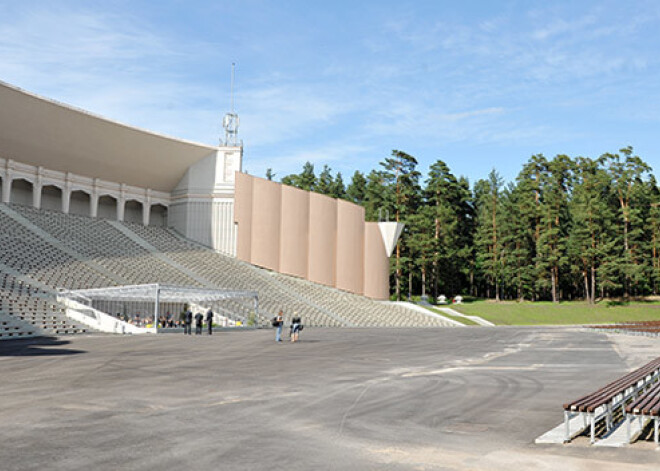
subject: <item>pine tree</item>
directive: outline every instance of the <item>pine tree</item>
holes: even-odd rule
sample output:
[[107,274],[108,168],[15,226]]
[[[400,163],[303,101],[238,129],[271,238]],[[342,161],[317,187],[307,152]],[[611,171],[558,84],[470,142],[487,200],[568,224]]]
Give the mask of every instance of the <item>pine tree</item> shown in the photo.
[[332,183],[330,191],[330,196],[334,198],[346,199],[346,190],[341,173],[339,171],[335,177]]
[[530,221],[534,221],[534,217],[530,217],[524,212],[528,209],[525,203],[529,201],[529,195],[524,184],[508,184],[503,194],[502,203],[502,210],[504,215],[502,223],[503,267],[503,277],[505,286],[520,302],[527,298],[532,298],[534,294],[534,259],[535,249],[533,237],[534,231],[534,226],[530,225]]
[[618,208],[620,223],[620,239],[623,251],[621,259],[618,264],[624,277],[623,286],[625,297],[629,296],[632,289],[643,282],[645,271],[645,263],[643,255],[643,229],[644,223],[643,216],[644,196],[643,179],[650,171],[650,167],[634,154],[632,147],[627,147],[620,150],[623,157],[618,154],[605,154],[602,158],[608,170],[612,183],[612,191],[618,202]]
[[331,196],[333,188],[333,179],[330,167],[328,165],[324,165],[323,169],[316,181],[315,189],[314,191],[321,194]]
[[558,155],[553,160],[549,161],[545,171],[541,173],[542,189],[541,212],[536,254],[538,263],[539,277],[537,283],[542,287],[550,287],[552,301],[556,303],[560,300],[558,290],[560,283],[560,273],[569,264],[566,250],[566,243],[570,220],[568,209],[568,197],[570,193],[572,184],[572,161],[567,155]]
[[595,303],[600,266],[611,254],[607,250],[612,247],[611,230],[613,215],[608,203],[609,185],[609,177],[600,165],[602,161],[579,157],[575,163],[575,178],[570,207],[571,211],[572,224],[569,238],[569,252],[572,262],[573,270],[579,274],[582,279],[585,299],[591,304]]
[[489,286],[494,287],[494,296],[496,301],[500,301],[500,288],[502,277],[501,254],[501,246],[500,229],[502,217],[500,199],[503,182],[498,173],[493,169],[490,173],[488,179],[477,182],[475,193],[478,197],[478,222],[475,243],[477,247],[477,260]]
[[649,250],[651,257],[651,261],[650,284],[654,295],[658,294],[658,286],[660,283],[660,192],[655,177],[651,176],[648,186],[649,202],[649,216],[647,222],[647,229],[649,236]]
[[390,216],[393,217],[395,212],[395,196],[394,187],[388,185],[384,172],[373,170],[367,176],[362,205],[365,207],[365,216],[366,220],[370,221],[389,220]]
[[316,188],[316,183],[317,181],[314,172],[314,165],[308,161],[303,165],[303,171],[299,174],[291,174],[286,176],[281,179],[281,183],[287,185],[308,191],[314,191]]
[[[416,170],[417,162],[415,158],[401,151],[393,150],[391,156],[379,164],[383,167],[383,175],[386,185],[394,189],[394,211],[395,221],[405,223],[408,216],[416,211],[421,199],[421,190],[419,184],[420,173]],[[397,243],[395,261],[395,294],[397,300],[401,300],[402,260],[402,249],[408,237],[409,230],[405,230]]]
[[304,164],[302,173],[298,177],[298,188],[309,191],[315,191],[317,182],[314,171],[314,165],[308,161]]
[[367,181],[363,174],[360,171],[356,170],[353,175],[350,183],[347,188],[346,193],[347,199],[359,205],[362,205],[365,199]]
[[540,231],[542,188],[542,176],[547,166],[547,160],[542,154],[532,155],[529,161],[525,164],[516,179],[516,198],[520,216],[523,220],[522,224],[528,228],[522,236],[522,240],[528,244],[526,248],[529,252],[531,259],[529,263],[521,267],[521,278],[531,282],[530,295],[534,301],[538,298],[537,282],[539,270],[537,265],[538,260],[536,251],[539,243]]
[[465,238],[467,228],[468,234],[471,229],[464,226],[469,223],[469,185],[466,180],[458,181],[450,171],[445,162],[438,159],[430,168],[425,190],[426,201],[430,208],[429,213],[433,229],[432,277],[433,295],[437,298],[439,285],[448,294],[452,295],[460,292],[464,284],[465,275],[470,271],[463,268],[471,261],[471,250],[466,250],[466,245],[470,243]]

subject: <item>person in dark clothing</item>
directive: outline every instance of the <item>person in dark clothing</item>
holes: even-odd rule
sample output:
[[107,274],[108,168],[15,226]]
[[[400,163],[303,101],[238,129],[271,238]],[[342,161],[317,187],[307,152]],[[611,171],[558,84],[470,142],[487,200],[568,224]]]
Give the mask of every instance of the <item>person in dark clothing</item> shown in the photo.
[[208,331],[208,335],[212,335],[212,331],[213,321],[214,314],[211,309],[209,309],[206,314],[206,319]]
[[192,323],[193,315],[192,310],[188,309],[185,314],[185,318],[184,333],[185,334],[191,335]]
[[284,323],[283,312],[281,309],[278,314],[274,319],[273,326],[276,327],[276,342],[282,342],[281,338],[283,325]]
[[203,319],[204,317],[202,313],[198,312],[195,316],[196,331],[196,335],[201,335],[202,333]]
[[291,342],[295,342],[299,341],[299,333],[301,329],[302,331],[302,325],[301,318],[294,311],[294,317],[292,318],[291,329],[290,334]]

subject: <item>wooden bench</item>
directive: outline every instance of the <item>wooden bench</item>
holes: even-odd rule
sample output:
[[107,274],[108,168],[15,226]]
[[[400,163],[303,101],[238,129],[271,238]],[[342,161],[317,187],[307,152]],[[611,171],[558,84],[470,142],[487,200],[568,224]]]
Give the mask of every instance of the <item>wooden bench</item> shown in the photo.
[[595,427],[597,422],[604,418],[606,423],[606,427],[608,431],[613,427],[613,414],[616,408],[621,406],[623,415],[625,418],[625,404],[629,399],[637,396],[638,392],[643,390],[656,381],[660,375],[660,357],[610,383],[596,391],[571,402],[564,404],[565,441],[571,440],[570,422],[571,416],[582,416],[585,426],[590,425],[590,437],[591,443],[595,443]]
[[657,446],[659,443],[659,430],[660,408],[660,381],[626,407],[626,417],[628,433],[628,442],[631,442],[631,433],[630,431],[631,421],[637,418],[641,421],[646,417],[654,421],[654,440]]

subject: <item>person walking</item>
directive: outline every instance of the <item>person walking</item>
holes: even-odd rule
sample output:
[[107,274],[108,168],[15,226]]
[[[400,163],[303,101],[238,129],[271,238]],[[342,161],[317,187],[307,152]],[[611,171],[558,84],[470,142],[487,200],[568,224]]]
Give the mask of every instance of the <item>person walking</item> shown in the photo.
[[198,312],[195,316],[196,331],[196,335],[200,335],[202,334],[203,324],[203,319],[204,317],[202,313]]
[[193,314],[190,308],[186,312],[185,317],[184,334],[191,335],[192,324]]
[[296,312],[295,311],[292,320],[290,338],[291,336],[291,342],[297,342],[299,339],[299,333],[302,328],[301,318],[298,316]]
[[283,316],[283,312],[281,309],[276,317],[276,329],[277,327],[276,336],[276,342],[282,342],[281,335],[284,322]]
[[206,314],[206,319],[208,330],[208,334],[212,336],[213,320],[214,315],[213,310],[209,309]]

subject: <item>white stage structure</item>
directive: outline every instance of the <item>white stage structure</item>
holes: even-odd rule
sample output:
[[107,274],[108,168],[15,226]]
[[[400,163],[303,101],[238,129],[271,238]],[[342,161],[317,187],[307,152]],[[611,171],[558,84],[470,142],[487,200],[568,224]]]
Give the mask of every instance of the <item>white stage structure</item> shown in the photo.
[[[94,319],[95,327],[105,331],[128,333],[141,333],[135,330],[133,325],[127,330],[129,324],[121,322],[111,314],[95,308],[93,304],[101,301],[118,302],[136,302],[153,304],[153,327],[150,331],[155,333],[158,321],[161,316],[161,305],[166,303],[194,305],[208,307],[217,306],[218,302],[230,300],[241,302],[251,299],[255,322],[258,318],[259,310],[258,295],[257,291],[209,289],[162,284],[144,284],[140,285],[128,285],[89,289],[71,290],[60,290],[58,300],[67,306],[67,314],[90,325],[91,320],[80,316]],[[105,324],[111,325],[107,328],[103,328]]]

